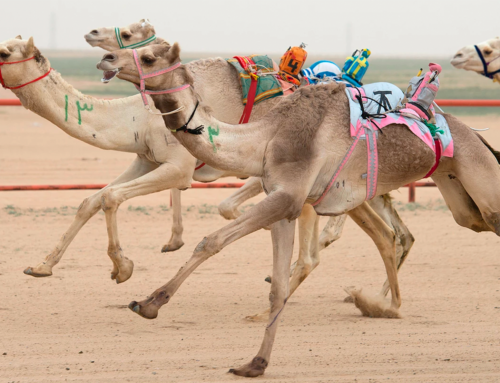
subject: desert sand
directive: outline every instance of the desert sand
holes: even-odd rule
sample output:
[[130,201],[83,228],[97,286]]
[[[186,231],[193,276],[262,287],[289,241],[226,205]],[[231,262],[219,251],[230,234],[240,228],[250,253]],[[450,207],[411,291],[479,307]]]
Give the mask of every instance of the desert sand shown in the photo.
[[[52,249],[71,222],[76,208],[90,191],[0,192],[0,382],[216,382],[245,380],[225,372],[250,360],[259,348],[265,324],[245,321],[245,316],[265,310],[270,286],[263,280],[271,271],[272,254],[269,232],[262,230],[234,243],[201,266],[153,321],[144,320],[126,308],[131,300],[141,300],[174,275],[203,236],[226,224],[213,207],[233,191],[225,189],[189,190],[183,193],[185,247],[174,253],[159,253],[170,235],[169,191],[124,202],[119,213],[119,229],[124,253],[135,262],[134,276],[120,286],[110,280],[111,263],[106,254],[107,240],[104,216],[101,212],[86,225],[49,278],[37,279],[22,274],[24,267],[37,265]],[[417,189],[417,208],[406,205],[408,189],[393,192],[403,218],[417,240],[400,274],[403,319],[374,319],[362,317],[352,304],[343,303],[344,287],[355,286],[377,293],[386,277],[381,259],[373,243],[349,219],[342,238],[321,253],[322,262],[289,301],[280,326],[269,368],[259,382],[500,382],[500,239],[491,233],[477,234],[456,225],[436,188]],[[119,174],[133,160],[133,155],[96,149],[73,139],[48,122],[21,107],[1,107],[0,112],[0,184],[107,183]],[[495,147],[500,148],[500,118],[496,116],[462,117],[475,128],[491,127],[484,135]]]

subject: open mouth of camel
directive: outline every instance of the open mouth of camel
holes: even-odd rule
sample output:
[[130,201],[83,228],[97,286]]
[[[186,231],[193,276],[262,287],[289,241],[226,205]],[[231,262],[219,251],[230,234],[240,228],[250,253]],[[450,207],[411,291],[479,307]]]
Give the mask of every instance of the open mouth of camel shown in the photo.
[[108,83],[120,72],[120,68],[118,68],[111,71],[104,71],[103,74],[103,78],[100,80],[104,83]]

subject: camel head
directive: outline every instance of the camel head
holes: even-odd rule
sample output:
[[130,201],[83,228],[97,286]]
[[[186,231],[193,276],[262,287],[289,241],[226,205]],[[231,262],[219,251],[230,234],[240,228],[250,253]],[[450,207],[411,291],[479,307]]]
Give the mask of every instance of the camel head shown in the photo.
[[[480,74],[484,74],[484,66],[473,44],[459,50],[455,55],[451,61],[451,64],[458,69],[462,69],[476,72]],[[477,45],[485,61],[489,65],[487,66],[488,72],[493,72],[500,69],[500,38],[496,38],[488,40]],[[500,75],[496,74],[495,79],[500,81]]]
[[[102,59],[97,65],[97,69],[101,69],[104,73],[102,81],[106,83],[110,81],[115,77],[131,82],[135,84],[140,84],[140,79],[139,72],[134,58],[132,49],[118,50],[105,54]],[[150,45],[136,50],[138,58],[144,74],[146,74],[170,67],[180,61],[180,47],[178,43],[174,43],[172,46],[165,42],[163,43]],[[145,84],[147,89],[161,89],[170,86],[173,81],[173,72],[165,74],[147,78]]]
[[148,19],[141,19],[139,22],[131,24],[127,26],[118,28],[112,27],[105,27],[91,30],[88,34],[84,35],[85,40],[93,47],[99,47],[105,50],[110,51],[127,48],[127,47],[134,48],[151,44],[157,44],[163,42],[164,40],[155,36],[155,29]]
[[[21,36],[18,36],[13,39],[4,41],[0,43],[0,69],[5,85],[12,87],[28,82],[38,77],[40,72],[46,73],[50,68],[50,64],[48,60],[42,56],[39,50],[35,47],[33,37],[31,37],[27,40],[22,40]],[[34,59],[18,63],[17,62],[32,58]],[[11,66],[7,63],[13,63]]]

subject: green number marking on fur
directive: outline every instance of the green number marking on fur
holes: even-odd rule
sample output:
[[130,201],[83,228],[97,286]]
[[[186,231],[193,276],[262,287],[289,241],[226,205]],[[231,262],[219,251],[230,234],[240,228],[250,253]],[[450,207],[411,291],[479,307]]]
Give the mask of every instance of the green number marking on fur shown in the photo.
[[76,101],[76,104],[78,112],[78,124],[81,125],[81,111],[87,111],[91,112],[93,109],[93,105],[90,106],[90,108],[88,107],[86,103],[85,103],[83,107],[81,107],[79,101]]
[[67,123],[68,119],[68,95],[65,95],[65,120]]
[[208,129],[209,139],[212,144],[214,153],[217,152],[217,149],[213,140],[213,136],[218,136],[219,134],[219,128],[218,126],[216,130],[209,126]]

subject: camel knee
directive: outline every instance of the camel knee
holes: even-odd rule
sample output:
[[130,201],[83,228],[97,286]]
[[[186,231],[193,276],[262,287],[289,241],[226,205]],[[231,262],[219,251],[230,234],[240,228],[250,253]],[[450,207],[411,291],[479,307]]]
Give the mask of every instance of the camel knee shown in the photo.
[[193,256],[199,258],[203,259],[207,259],[212,256],[218,253],[221,249],[221,243],[215,235],[210,236],[206,237],[196,246]]
[[232,220],[237,218],[242,214],[238,211],[237,206],[234,206],[233,202],[232,204],[232,200],[229,198],[224,200],[220,203],[218,207],[220,215],[224,218],[228,220]]
[[284,192],[280,193],[280,201],[285,209],[284,214],[284,218],[290,221],[297,219],[301,215],[303,206],[304,206],[304,201],[296,198],[294,195]]
[[[475,215],[461,214],[453,211],[453,217],[458,225],[476,232],[491,231],[495,231],[500,236],[500,231],[498,225],[498,221],[496,223],[498,229],[495,228],[495,220],[498,220],[498,217],[496,218],[489,214],[485,214],[486,217],[484,219],[479,215]],[[491,217],[491,223],[488,222],[489,217]]]
[[484,215],[484,219],[488,226],[498,235],[496,236],[500,236],[500,213],[498,212],[489,212],[491,213],[482,214]]
[[118,196],[117,198],[116,191],[112,189],[114,188],[109,187],[102,195],[101,200],[101,207],[103,211],[113,210],[117,210],[122,201],[119,201]]

